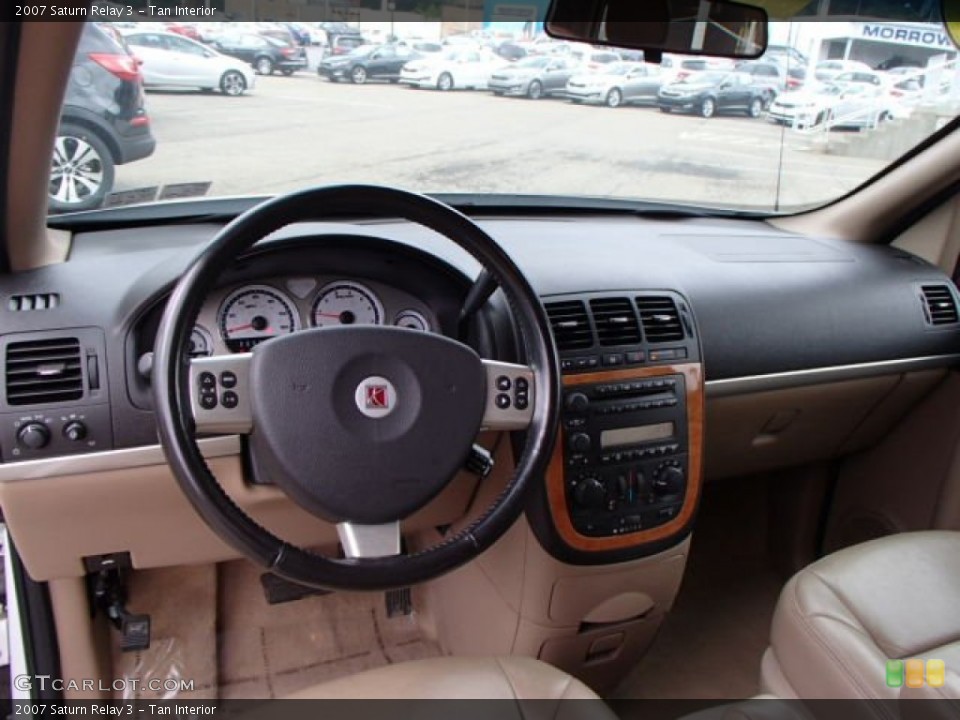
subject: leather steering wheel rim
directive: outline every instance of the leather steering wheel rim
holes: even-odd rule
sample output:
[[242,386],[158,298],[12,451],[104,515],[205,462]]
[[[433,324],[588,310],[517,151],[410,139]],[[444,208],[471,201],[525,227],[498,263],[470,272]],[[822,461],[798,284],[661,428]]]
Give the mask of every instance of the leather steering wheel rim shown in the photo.
[[[248,559],[291,581],[323,589],[380,590],[421,583],[457,568],[484,551],[508,530],[524,510],[528,489],[544,475],[557,434],[559,416],[560,372],[547,315],[537,294],[515,263],[486,232],[459,211],[429,197],[393,188],[368,185],[345,185],[315,188],[280,196],[258,205],[229,223],[191,262],[168,299],[155,344],[154,395],[159,434],[166,458],[180,487],[199,515],[220,538]],[[526,441],[511,480],[486,511],[466,527],[437,544],[419,552],[375,558],[327,558],[285,542],[253,520],[224,491],[207,466],[194,435],[190,400],[189,359],[183,350],[201,306],[223,270],[257,242],[288,224],[347,216],[402,218],[437,232],[472,255],[497,280],[509,304],[526,363],[533,372],[532,419],[525,432]]]

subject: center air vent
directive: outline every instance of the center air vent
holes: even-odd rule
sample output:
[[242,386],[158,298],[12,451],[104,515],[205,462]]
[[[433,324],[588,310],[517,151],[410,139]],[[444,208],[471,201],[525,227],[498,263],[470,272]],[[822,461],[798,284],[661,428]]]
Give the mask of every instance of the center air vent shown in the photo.
[[562,301],[545,304],[545,308],[550,321],[555,341],[559,352],[588,348],[593,345],[593,337],[585,305],[582,301]]
[[81,399],[83,395],[83,382],[80,341],[76,338],[59,338],[55,339],[10,343],[6,348],[6,393],[7,403],[12,406],[54,403]]
[[953,324],[958,323],[958,309],[953,295],[949,287],[945,285],[925,285],[921,287],[925,308],[927,322],[935,326]]
[[657,343],[679,341],[684,339],[685,335],[676,305],[672,298],[665,296],[661,297],[637,297],[636,301],[639,312],[643,330],[649,343]]
[[593,317],[600,346],[614,346],[638,344],[641,339],[640,327],[634,310],[629,298],[606,298],[594,299],[590,301],[590,307]]

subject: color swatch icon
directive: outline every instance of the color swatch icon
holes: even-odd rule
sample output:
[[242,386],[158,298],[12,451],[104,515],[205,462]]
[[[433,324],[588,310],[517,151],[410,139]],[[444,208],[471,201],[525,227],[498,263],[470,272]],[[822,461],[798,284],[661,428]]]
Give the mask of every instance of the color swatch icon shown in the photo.
[[944,687],[945,683],[946,670],[944,661],[937,659],[930,659],[925,662],[920,659],[909,659],[907,660],[888,660],[886,664],[886,686],[893,688],[899,688],[905,686],[909,688],[921,688],[925,685],[934,688]]

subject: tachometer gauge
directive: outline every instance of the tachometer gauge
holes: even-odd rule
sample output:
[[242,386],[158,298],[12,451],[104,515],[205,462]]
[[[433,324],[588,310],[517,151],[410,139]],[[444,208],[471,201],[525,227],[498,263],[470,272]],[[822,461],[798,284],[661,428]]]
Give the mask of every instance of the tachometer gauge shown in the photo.
[[327,286],[320,291],[314,303],[312,311],[312,321],[314,326],[319,327],[359,324],[382,324],[384,316],[383,305],[372,291],[364,286],[353,282],[338,282]]
[[430,327],[429,322],[423,314],[415,310],[405,310],[397,314],[394,323],[395,326],[421,331],[429,331]]
[[237,289],[224,300],[219,311],[218,322],[222,338],[231,352],[248,352],[259,343],[268,339],[297,331],[300,327],[299,317],[293,304],[285,294],[269,286],[261,285],[252,285]]
[[213,352],[213,341],[209,332],[200,325],[196,325],[193,329],[187,344],[187,353],[191,358],[211,356]]

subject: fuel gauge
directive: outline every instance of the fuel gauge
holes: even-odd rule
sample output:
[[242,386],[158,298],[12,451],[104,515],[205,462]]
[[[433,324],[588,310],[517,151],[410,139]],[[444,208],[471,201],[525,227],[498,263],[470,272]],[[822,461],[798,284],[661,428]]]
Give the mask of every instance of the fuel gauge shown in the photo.
[[213,354],[213,344],[212,337],[206,329],[199,325],[195,325],[192,331],[187,344],[187,354],[192,358],[209,356]]
[[395,326],[426,332],[430,330],[430,326],[425,316],[421,313],[415,310],[405,310],[397,314],[394,323]]

